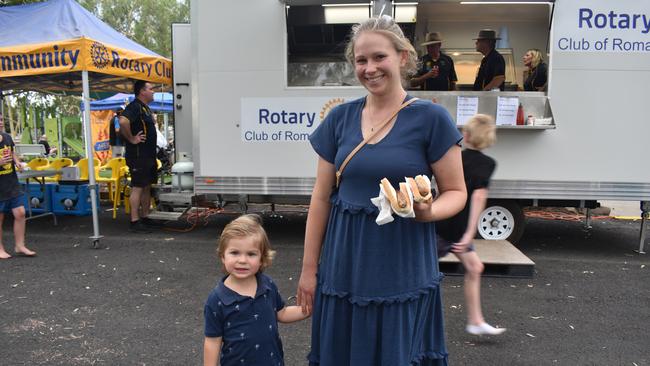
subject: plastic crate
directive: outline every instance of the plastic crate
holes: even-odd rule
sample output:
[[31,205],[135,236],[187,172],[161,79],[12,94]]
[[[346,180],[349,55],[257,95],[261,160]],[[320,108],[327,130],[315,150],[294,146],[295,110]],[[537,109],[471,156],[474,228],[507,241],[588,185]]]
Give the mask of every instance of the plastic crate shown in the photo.
[[32,215],[52,211],[52,189],[55,184],[44,184],[44,185],[35,182],[27,184],[21,183],[23,190],[25,193],[25,200],[24,204],[27,215],[29,215],[29,209],[31,206],[31,211]]
[[[86,216],[92,214],[92,209],[89,185],[87,184],[70,185],[64,184],[54,185],[52,192],[52,211],[58,215],[65,215]],[[99,202],[98,192],[96,189],[97,198],[97,202]]]

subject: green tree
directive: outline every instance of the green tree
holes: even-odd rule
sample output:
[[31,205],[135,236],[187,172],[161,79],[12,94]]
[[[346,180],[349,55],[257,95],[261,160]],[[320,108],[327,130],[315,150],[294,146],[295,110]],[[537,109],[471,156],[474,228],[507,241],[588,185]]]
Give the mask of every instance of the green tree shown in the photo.
[[[162,56],[171,57],[171,23],[189,23],[189,0],[78,0],[79,4],[83,6],[100,19],[127,37]],[[41,0],[0,0],[0,6],[18,5],[29,3],[41,2]]]

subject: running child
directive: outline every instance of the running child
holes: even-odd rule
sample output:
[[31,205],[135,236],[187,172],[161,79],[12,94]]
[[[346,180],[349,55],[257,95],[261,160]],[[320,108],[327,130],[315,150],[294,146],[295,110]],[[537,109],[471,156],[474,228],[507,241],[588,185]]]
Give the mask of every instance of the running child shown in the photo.
[[463,127],[463,143],[465,148],[462,153],[464,175],[468,199],[463,210],[454,217],[436,223],[438,252],[439,259],[451,252],[460,260],[465,269],[464,284],[464,290],[467,312],[467,321],[466,332],[475,335],[498,335],[504,333],[506,328],[496,328],[485,322],[481,308],[480,291],[481,274],[484,268],[483,264],[474,250],[472,242],[475,237],[480,213],[484,210],[487,200],[489,183],[496,166],[495,160],[480,151],[494,144],[496,140],[496,128],[493,118],[487,115],[477,114],[470,119]]
[[267,235],[261,224],[261,219],[256,215],[244,215],[227,224],[219,238],[217,253],[227,274],[210,293],[204,308],[205,325],[204,356],[204,366],[261,365],[284,365],[282,345],[278,331],[278,322],[289,323],[305,319],[310,314],[304,314],[300,306],[286,306],[273,280],[261,272],[271,264],[273,255]]

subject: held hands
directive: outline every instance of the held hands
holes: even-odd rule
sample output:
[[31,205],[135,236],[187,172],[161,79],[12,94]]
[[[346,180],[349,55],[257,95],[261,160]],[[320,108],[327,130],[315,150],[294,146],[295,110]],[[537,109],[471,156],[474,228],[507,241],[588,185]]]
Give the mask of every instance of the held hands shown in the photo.
[[136,135],[132,136],[130,140],[131,144],[138,144],[144,142],[146,139],[146,137],[143,131],[141,131]]
[[314,297],[316,286],[316,274],[315,270],[308,270],[303,268],[299,281],[298,285],[297,298],[297,305],[301,307],[303,314],[308,315],[312,313],[313,309],[313,305]]

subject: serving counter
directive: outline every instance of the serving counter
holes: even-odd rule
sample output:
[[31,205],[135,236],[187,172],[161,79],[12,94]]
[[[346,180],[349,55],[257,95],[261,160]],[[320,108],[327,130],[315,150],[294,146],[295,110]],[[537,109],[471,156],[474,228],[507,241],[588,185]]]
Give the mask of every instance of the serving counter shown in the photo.
[[410,90],[408,93],[422,99],[427,99],[432,100],[447,109],[456,123],[461,126],[463,124],[458,122],[458,105],[459,99],[473,99],[478,102],[476,112],[482,114],[486,114],[496,118],[498,110],[497,106],[499,101],[499,97],[507,98],[512,102],[520,104],[523,109],[524,119],[524,125],[510,124],[497,124],[497,129],[529,130],[544,130],[556,128],[551,107],[548,98],[544,92],[510,92],[494,91],[488,92],[466,91],[426,91]]

